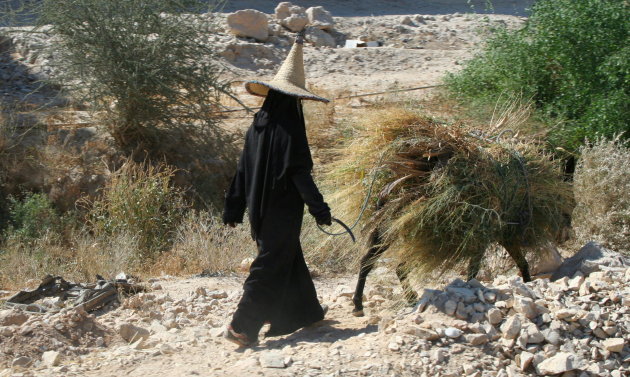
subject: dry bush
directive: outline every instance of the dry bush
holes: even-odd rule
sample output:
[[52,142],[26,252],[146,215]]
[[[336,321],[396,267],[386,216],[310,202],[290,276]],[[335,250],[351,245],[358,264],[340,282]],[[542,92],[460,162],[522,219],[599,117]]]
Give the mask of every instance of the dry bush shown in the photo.
[[591,145],[583,147],[581,151],[581,156],[578,162],[574,178],[574,190],[576,206],[573,216],[573,226],[577,240],[583,243],[592,240],[600,242],[610,248],[630,255],[630,167],[628,163],[630,159],[630,150],[626,141],[602,139]]
[[172,179],[175,174],[175,169],[167,165],[152,165],[148,163],[135,163],[128,160],[120,169],[112,174],[109,181],[102,190],[102,196],[90,203],[89,225],[94,234],[102,237],[121,234],[132,234],[138,241],[138,252],[143,257],[154,257],[159,253],[168,249],[172,244],[175,230],[180,223],[187,207],[183,192],[172,184]]
[[128,234],[119,234],[103,239],[96,238],[87,232],[77,229],[70,229],[70,237],[74,242],[69,245],[55,232],[48,232],[31,242],[19,237],[10,237],[0,246],[2,250],[0,257],[0,287],[4,289],[16,289],[24,287],[28,280],[41,278],[47,274],[58,275],[70,280],[83,282],[94,281],[96,273],[112,279],[116,273],[123,271],[130,271],[137,272],[142,270],[136,257],[137,239]]
[[163,253],[150,269],[154,273],[166,273],[175,275],[205,272],[210,273],[221,273],[235,270],[244,258],[256,256],[256,246],[251,237],[248,222],[233,228],[223,225],[221,217],[209,212],[190,211],[178,228],[174,236],[174,243],[170,251]]

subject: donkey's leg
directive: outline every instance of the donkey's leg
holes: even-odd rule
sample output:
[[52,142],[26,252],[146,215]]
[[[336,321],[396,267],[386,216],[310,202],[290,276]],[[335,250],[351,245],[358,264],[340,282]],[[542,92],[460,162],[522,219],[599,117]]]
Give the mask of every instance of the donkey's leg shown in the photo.
[[396,268],[396,273],[403,289],[403,294],[407,302],[412,305],[416,304],[418,300],[418,296],[411,286],[408,279],[409,271],[409,267],[402,261]]
[[366,254],[362,258],[360,262],[360,269],[357,283],[352,301],[354,305],[353,313],[356,316],[363,316],[363,307],[362,302],[366,279],[368,275],[373,268],[376,261],[387,248],[386,246],[381,245],[381,238],[378,230],[375,230],[370,237],[369,242],[369,248]]
[[514,260],[517,266],[521,273],[522,278],[524,282],[528,282],[532,280],[529,271],[529,266],[527,261],[521,251],[520,245],[514,244],[510,245],[503,245],[512,259]]
[[481,267],[482,260],[484,253],[482,252],[473,256],[469,259],[467,275],[467,279],[470,280],[477,277]]

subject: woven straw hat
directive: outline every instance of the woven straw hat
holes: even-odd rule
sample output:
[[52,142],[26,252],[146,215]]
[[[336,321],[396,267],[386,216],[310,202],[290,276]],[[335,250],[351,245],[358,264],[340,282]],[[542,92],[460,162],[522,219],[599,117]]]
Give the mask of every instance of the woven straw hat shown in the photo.
[[318,96],[308,91],[305,87],[305,75],[303,59],[303,40],[302,36],[298,36],[287,57],[274,78],[268,82],[252,80],[245,83],[245,88],[251,94],[264,97],[268,94],[269,88],[288,95],[295,96],[300,98],[325,102],[329,102],[329,100]]

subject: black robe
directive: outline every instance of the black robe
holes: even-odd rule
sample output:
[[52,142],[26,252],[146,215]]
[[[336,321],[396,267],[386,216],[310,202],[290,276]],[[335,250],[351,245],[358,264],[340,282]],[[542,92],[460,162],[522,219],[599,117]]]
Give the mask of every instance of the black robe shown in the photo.
[[330,216],[330,210],[312,179],[311,172],[313,164],[307,140],[300,99],[271,90],[246,134],[244,147],[238,165],[236,174],[226,195],[223,223],[241,223],[247,207],[253,236],[258,246],[258,255],[250,267],[250,273],[244,284],[244,292],[232,321],[233,330],[247,335],[249,339],[257,339],[259,330],[266,321],[272,325],[266,336],[284,335],[323,319],[323,311],[318,301],[315,289],[304,259],[299,239],[305,202],[315,218]]

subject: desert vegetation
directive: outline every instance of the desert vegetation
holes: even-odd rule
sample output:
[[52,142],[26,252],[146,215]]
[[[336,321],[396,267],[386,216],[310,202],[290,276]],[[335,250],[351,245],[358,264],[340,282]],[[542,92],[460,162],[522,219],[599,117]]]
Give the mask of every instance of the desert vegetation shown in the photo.
[[[2,194],[2,284],[9,287],[49,271],[74,278],[123,270],[140,274],[234,271],[243,259],[256,253],[245,227],[224,230],[216,216],[221,210],[221,196],[237,155],[239,132],[227,132],[218,114],[226,97],[239,104],[240,100],[231,90],[212,36],[221,21],[202,1],[127,1],[103,2],[84,0],[54,2],[45,0],[29,10],[38,26],[34,30],[55,35],[53,73],[46,83],[59,90],[58,96],[67,96],[75,112],[87,111],[100,136],[69,153],[49,144],[40,149],[24,144],[24,138],[47,127],[46,122],[69,122],[58,108],[32,125],[25,125],[25,104],[3,102],[0,139]],[[400,250],[415,250],[413,239],[438,235],[432,244],[445,244],[441,237],[453,231],[465,237],[455,248],[461,251],[466,243],[489,245],[487,229],[502,233],[523,208],[506,208],[507,198],[474,197],[474,191],[442,192],[445,182],[466,178],[445,169],[426,174],[424,184],[410,184],[418,172],[407,166],[433,144],[426,143],[428,129],[441,130],[442,139],[464,163],[474,158],[478,175],[496,173],[513,183],[522,179],[523,167],[541,174],[545,182],[532,181],[529,190],[548,194],[536,209],[536,224],[542,224],[527,243],[532,245],[549,241],[568,221],[573,201],[569,196],[571,186],[575,195],[574,235],[581,242],[594,239],[623,251],[627,218],[626,187],[620,183],[602,195],[589,195],[596,182],[622,182],[624,164],[613,164],[626,153],[627,95],[624,39],[627,35],[626,8],[618,1],[538,2],[524,28],[501,29],[462,70],[446,79],[449,97],[437,96],[430,100],[410,100],[389,96],[386,104],[365,102],[358,120],[346,101],[334,101],[329,105],[305,103],[308,133],[317,162],[316,175],[338,216],[352,223],[373,177],[375,196],[393,180],[404,179],[397,191],[405,199],[379,215],[390,227],[389,237],[402,239]],[[308,261],[322,271],[341,272],[354,269],[364,244],[353,244],[347,237],[323,237],[307,216],[303,238]],[[579,159],[575,183],[558,175],[557,165],[567,154]],[[95,179],[74,181],[68,178],[77,164]],[[372,197],[360,226],[370,228],[376,199]],[[22,176],[36,170],[41,177],[39,187]],[[443,261],[438,252],[427,270],[433,270]],[[420,206],[415,197],[436,199]],[[388,224],[399,209],[405,216]],[[522,200],[523,191],[515,186],[513,194]],[[482,144],[487,157],[480,157],[478,144]],[[439,231],[423,224],[443,224]],[[482,114],[490,106],[492,117]],[[484,183],[471,181],[471,189]],[[494,189],[506,193],[505,185]],[[606,170],[593,168],[606,163]],[[333,98],[341,93],[331,92],[327,96]]]
[[625,131],[624,138],[628,137],[630,114],[628,104],[628,84],[630,51],[628,47],[630,24],[630,13],[627,3],[621,0],[604,1],[598,0],[574,1],[570,0],[552,1],[537,1],[524,27],[516,30],[500,29],[496,36],[486,42],[486,46],[476,57],[469,61],[461,72],[449,76],[446,80],[452,93],[461,99],[472,100],[475,106],[493,105],[502,96],[518,97],[535,105],[538,117],[542,118],[547,126],[543,131],[552,148],[576,151],[585,140],[603,136],[610,139]]

